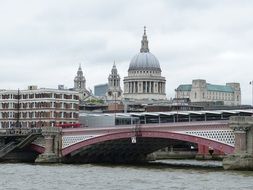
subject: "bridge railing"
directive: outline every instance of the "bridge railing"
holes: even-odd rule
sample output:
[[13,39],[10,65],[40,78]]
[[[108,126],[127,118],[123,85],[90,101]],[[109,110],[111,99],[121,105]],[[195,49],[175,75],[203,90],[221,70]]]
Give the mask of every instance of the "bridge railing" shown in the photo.
[[42,130],[41,128],[7,128],[5,129],[0,129],[0,136],[25,136],[29,134],[39,134],[43,131]]
[[71,124],[67,123],[69,124],[59,124],[55,125],[55,127],[66,128],[76,128],[87,127],[79,123],[75,123]]
[[213,126],[218,125],[222,125],[226,126],[228,125],[228,121],[220,120],[216,120],[218,121],[209,121],[203,122],[204,121],[193,122],[189,122],[171,123],[167,123],[147,124],[143,124],[123,125],[114,125],[99,127],[95,127],[75,128],[63,128],[62,131],[67,133],[73,131],[85,131],[89,132],[100,131],[108,131],[109,134],[112,131],[116,132],[118,130],[132,130],[136,135],[141,134],[142,128],[144,129],[148,129],[150,127],[155,128],[155,127],[159,128],[163,128],[178,127],[185,127],[185,128],[194,126],[198,126],[201,128],[202,126],[211,125]]
[[213,120],[211,121],[201,121],[187,122],[183,122],[167,123],[153,123],[141,124],[141,126],[148,126],[146,127],[150,126],[154,127],[155,126],[159,127],[166,126],[183,126],[181,125],[186,126],[198,125],[209,124],[227,124],[230,122],[227,120]]
[[198,125],[202,125],[207,124],[205,125],[212,124],[227,124],[230,122],[227,120],[213,120],[211,121],[202,121],[188,122],[184,122],[166,123],[154,123],[140,124],[122,125],[117,125],[98,127],[87,127],[90,129],[108,128],[129,128],[129,127],[133,128],[137,126],[140,127],[158,127],[166,127],[187,126]]

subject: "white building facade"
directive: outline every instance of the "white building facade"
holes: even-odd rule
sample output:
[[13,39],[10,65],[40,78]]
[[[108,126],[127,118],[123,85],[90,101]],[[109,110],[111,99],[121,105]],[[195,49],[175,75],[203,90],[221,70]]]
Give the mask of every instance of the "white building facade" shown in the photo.
[[66,123],[70,124],[79,122],[79,99],[78,92],[68,90],[48,89],[38,89],[37,86],[29,86],[27,90],[4,90],[0,91],[0,128],[7,128],[13,126],[17,126],[18,121],[18,126],[27,127],[33,127],[54,126],[58,124],[62,124]]
[[165,87],[166,85],[166,81],[165,77],[162,77],[161,74],[162,71],[158,60],[149,50],[147,37],[146,33],[146,29],[144,27],[144,32],[143,37],[141,43],[141,47],[140,52],[132,58],[128,71],[128,76],[124,78],[124,98],[131,100],[162,100],[166,99],[166,91]]
[[185,84],[179,85],[177,89],[175,89],[176,93],[176,98],[189,98],[191,102],[216,102],[220,101],[224,102],[224,105],[241,105],[241,94],[240,83],[232,82],[234,83],[226,83],[226,85],[222,85],[210,84],[206,82],[207,81],[202,79],[192,80],[192,84]]

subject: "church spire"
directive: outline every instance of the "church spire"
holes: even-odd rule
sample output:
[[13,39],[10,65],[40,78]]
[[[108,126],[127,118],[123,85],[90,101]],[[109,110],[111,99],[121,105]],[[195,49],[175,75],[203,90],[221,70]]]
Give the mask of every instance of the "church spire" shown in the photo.
[[144,26],[144,32],[141,43],[141,47],[140,52],[143,53],[144,52],[145,53],[149,52],[148,43],[146,32],[146,26]]
[[78,76],[83,76],[83,71],[82,70],[81,63],[79,63],[79,67],[77,73]]
[[113,66],[111,72],[112,75],[117,75],[117,70],[116,65],[114,60]]

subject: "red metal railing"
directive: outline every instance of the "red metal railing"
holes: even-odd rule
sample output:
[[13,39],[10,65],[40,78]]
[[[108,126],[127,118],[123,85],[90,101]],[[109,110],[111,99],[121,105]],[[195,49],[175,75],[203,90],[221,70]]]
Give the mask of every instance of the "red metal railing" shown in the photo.
[[79,128],[83,126],[79,123],[74,123],[72,124],[69,123],[65,124],[56,124],[55,127],[68,128]]

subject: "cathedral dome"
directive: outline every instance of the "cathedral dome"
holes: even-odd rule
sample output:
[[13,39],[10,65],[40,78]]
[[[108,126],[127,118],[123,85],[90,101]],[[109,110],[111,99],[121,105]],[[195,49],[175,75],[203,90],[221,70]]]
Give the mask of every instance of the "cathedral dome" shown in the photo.
[[133,57],[130,63],[129,70],[127,71],[136,70],[148,70],[161,71],[160,65],[158,60],[152,53],[148,52],[141,52],[139,53]]
[[140,100],[144,102],[148,100],[152,101],[159,100],[166,100],[166,81],[165,77],[161,76],[161,70],[160,65],[158,60],[149,50],[147,37],[146,32],[146,27],[144,27],[144,33],[142,37],[141,44],[140,52],[133,57],[130,62],[128,72],[128,76],[124,78],[123,83],[124,81],[124,98],[126,101],[131,100]]
[[161,72],[161,70],[160,65],[158,60],[153,54],[149,52],[148,42],[146,33],[146,29],[144,26],[144,32],[143,37],[141,42],[141,46],[140,53],[139,53],[133,57],[130,63],[128,71],[147,71],[145,70],[153,71],[157,71]]

